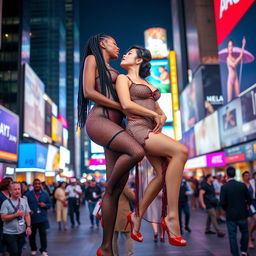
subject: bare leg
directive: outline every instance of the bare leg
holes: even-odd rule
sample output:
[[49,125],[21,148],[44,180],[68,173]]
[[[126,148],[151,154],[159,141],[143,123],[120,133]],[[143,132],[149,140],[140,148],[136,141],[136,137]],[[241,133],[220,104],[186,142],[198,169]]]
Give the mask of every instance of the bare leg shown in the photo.
[[151,155],[171,158],[168,165],[165,179],[167,191],[168,211],[166,221],[169,230],[177,236],[180,236],[180,230],[178,208],[178,203],[180,187],[184,166],[188,155],[188,151],[186,147],[174,140],[167,136],[163,134],[156,134],[150,133],[149,138],[146,140],[145,147],[146,152],[150,152]]
[[234,84],[234,86],[235,96],[238,97],[240,93],[240,87],[239,82],[237,77]]
[[147,158],[153,167],[155,171],[156,175],[150,182],[147,187],[144,193],[142,200],[140,201],[139,212],[140,216],[137,217],[133,214],[132,218],[134,223],[134,233],[136,234],[140,229],[141,221],[145,212],[149,206],[159,193],[161,191],[162,187],[163,176],[162,175],[162,160],[160,157],[156,157],[152,156],[146,154]]
[[233,83],[231,78],[230,80],[228,77],[227,86],[227,102],[230,102],[232,99]]

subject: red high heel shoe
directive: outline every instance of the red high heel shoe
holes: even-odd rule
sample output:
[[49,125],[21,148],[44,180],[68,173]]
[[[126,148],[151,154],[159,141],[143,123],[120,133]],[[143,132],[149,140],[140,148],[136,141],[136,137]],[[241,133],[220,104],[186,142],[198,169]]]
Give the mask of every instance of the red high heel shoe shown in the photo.
[[[168,228],[165,220],[163,217],[162,222],[162,227],[163,235],[165,234],[165,230],[167,232],[168,236],[169,244],[173,245],[174,246],[186,246],[187,244],[186,240],[184,240],[181,236],[179,237],[175,236],[175,234],[173,234]],[[171,237],[170,234],[174,235],[174,237]]]
[[99,247],[96,253],[97,256],[103,256],[100,248]]
[[101,201],[99,202],[98,203],[98,209],[96,214],[96,218],[101,221],[102,221],[102,210],[101,212],[102,205],[102,201]]
[[125,227],[125,231],[129,223],[131,227],[131,230],[130,237],[134,240],[138,242],[142,242],[144,241],[142,236],[140,232],[139,232],[136,234],[133,233],[134,227],[134,225],[132,221],[132,213],[129,213],[127,217],[127,222]]

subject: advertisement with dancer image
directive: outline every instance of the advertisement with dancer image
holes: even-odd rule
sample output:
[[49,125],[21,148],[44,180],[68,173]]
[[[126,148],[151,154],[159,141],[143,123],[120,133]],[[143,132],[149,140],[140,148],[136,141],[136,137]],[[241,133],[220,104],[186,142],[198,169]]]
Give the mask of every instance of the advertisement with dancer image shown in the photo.
[[[225,104],[238,97],[244,91],[252,86],[256,83],[256,63],[255,59],[256,53],[256,38],[253,27],[256,15],[256,1],[247,0],[239,1],[239,3],[231,5],[229,2],[223,10],[223,4],[220,4],[220,0],[215,0],[215,12],[217,28],[219,57],[220,61],[221,78],[222,90]],[[235,15],[235,13],[239,13],[239,15]]]

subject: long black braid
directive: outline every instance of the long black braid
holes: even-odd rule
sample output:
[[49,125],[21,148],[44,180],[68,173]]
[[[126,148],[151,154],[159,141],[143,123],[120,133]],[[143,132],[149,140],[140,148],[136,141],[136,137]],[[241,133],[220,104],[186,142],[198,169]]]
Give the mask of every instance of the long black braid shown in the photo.
[[89,99],[84,96],[83,89],[83,73],[85,60],[88,55],[94,55],[95,57],[100,81],[101,89],[101,93],[105,96],[109,97],[111,95],[114,100],[118,102],[118,97],[112,83],[111,75],[105,64],[102,52],[100,46],[100,42],[107,38],[111,37],[104,34],[97,34],[97,35],[90,37],[87,42],[85,47],[83,60],[80,71],[79,89],[78,94],[78,123],[77,125],[81,128],[83,128],[85,124],[89,108]]

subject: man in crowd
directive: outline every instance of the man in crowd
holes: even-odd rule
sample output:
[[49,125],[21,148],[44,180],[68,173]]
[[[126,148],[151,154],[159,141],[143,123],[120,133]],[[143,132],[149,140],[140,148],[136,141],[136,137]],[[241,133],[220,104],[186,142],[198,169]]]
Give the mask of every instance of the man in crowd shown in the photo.
[[237,243],[237,227],[239,227],[241,234],[240,247],[241,251],[241,255],[246,256],[247,252],[249,239],[248,224],[247,220],[248,214],[247,206],[251,204],[251,200],[249,192],[245,184],[239,182],[234,179],[236,171],[234,167],[228,167],[226,171],[228,178],[228,182],[222,186],[221,190],[220,199],[220,203],[222,207],[226,212],[227,226],[229,237],[230,248],[232,256],[240,256],[239,251]]
[[[215,193],[213,185],[213,178],[211,174],[207,174],[205,178],[205,182],[202,185],[200,192],[200,201],[203,209],[206,209],[208,215],[206,225],[205,234],[215,234],[217,233],[218,237],[224,237],[225,233],[221,232],[218,225],[217,220],[215,207],[217,206],[218,202],[218,201],[215,196]],[[216,233],[215,232],[210,230],[211,223],[212,223],[216,231]]]
[[179,200],[179,213],[180,225],[181,233],[183,233],[182,226],[182,212],[184,212],[185,216],[185,229],[187,232],[191,232],[191,230],[189,226],[190,214],[190,210],[188,200],[188,196],[189,196],[193,195],[193,191],[189,183],[185,178],[186,177],[183,177],[180,189]]
[[51,202],[48,193],[43,190],[42,189],[41,182],[38,178],[33,181],[33,188],[35,188],[31,191],[29,191],[24,195],[27,197],[29,206],[31,210],[31,214],[32,232],[31,236],[29,237],[31,250],[31,255],[36,255],[37,251],[36,238],[37,228],[39,232],[41,247],[39,250],[41,252],[41,256],[47,256],[47,234],[46,232],[49,227],[49,223],[48,218],[47,211],[51,206]]
[[25,239],[25,235],[31,235],[31,224],[30,213],[29,215],[30,210],[27,201],[21,197],[21,184],[17,182],[11,182],[9,185],[9,190],[11,197],[5,200],[2,205],[0,211],[2,220],[4,224],[3,227],[3,239],[11,256],[22,256],[22,249]]
[[[85,197],[88,202],[89,213],[90,217],[91,227],[92,229],[94,226],[94,218],[93,211],[98,201],[101,197],[101,192],[102,194],[101,188],[97,184],[95,178],[92,178],[90,181],[89,186],[85,191]],[[96,218],[96,222],[98,228],[99,225],[99,219]]]
[[78,185],[76,180],[75,178],[71,180],[71,185],[69,185],[66,189],[66,193],[68,197],[68,202],[69,212],[71,223],[71,227],[73,228],[75,227],[74,216],[74,212],[76,215],[76,220],[79,226],[80,224],[80,197],[82,194],[82,190],[80,185]]

